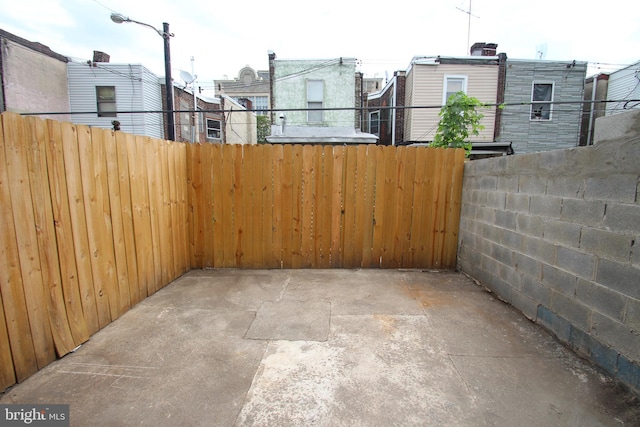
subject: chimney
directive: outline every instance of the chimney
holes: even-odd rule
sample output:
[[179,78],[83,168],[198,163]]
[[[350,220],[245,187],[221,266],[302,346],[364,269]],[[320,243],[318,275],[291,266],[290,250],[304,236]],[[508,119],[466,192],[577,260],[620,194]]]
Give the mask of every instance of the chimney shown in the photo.
[[477,42],[471,46],[470,51],[471,56],[496,56],[497,48],[498,44],[494,43]]
[[93,62],[100,63],[109,63],[110,59],[110,55],[100,51],[95,51],[94,49],[93,54]]

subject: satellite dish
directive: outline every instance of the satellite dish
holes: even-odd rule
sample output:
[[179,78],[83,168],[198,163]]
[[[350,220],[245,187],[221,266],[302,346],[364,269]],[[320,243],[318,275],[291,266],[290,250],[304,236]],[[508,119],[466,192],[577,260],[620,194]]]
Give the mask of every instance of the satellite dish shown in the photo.
[[180,72],[180,76],[183,81],[184,81],[186,85],[188,85],[192,83],[196,80],[197,76],[193,76],[189,73],[185,71],[181,70]]

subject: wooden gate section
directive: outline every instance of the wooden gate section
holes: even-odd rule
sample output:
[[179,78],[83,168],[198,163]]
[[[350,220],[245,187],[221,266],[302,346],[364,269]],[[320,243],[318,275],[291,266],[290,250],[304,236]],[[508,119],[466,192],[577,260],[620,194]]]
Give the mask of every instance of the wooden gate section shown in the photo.
[[243,146],[241,145],[188,145],[187,155],[190,251],[191,268],[455,268],[464,158],[464,151],[418,147],[275,145]]

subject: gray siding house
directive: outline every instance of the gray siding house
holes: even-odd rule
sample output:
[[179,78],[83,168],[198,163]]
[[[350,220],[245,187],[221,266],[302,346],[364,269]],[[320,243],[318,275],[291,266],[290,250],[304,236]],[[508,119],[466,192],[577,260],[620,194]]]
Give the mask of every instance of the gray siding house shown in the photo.
[[640,102],[628,102],[628,100],[636,99],[640,99],[640,61],[636,63],[614,72],[609,75],[608,84],[607,99],[612,100],[619,100],[620,102],[607,103],[606,110],[606,115],[618,114],[633,109],[640,109]]
[[[87,63],[69,62],[68,67],[68,76],[70,111],[73,113],[71,119],[73,123],[112,129],[114,120],[120,122],[120,130],[129,133],[157,138],[164,138],[163,114],[157,112],[163,110],[160,78],[140,64],[116,64],[94,61]],[[148,113],[131,113],[140,111],[156,111]]]
[[[496,138],[496,142],[511,142],[516,154],[551,150],[575,147],[579,145],[582,114],[582,104],[587,62],[530,60],[507,59],[504,93],[504,102],[506,106],[501,113],[500,125]],[[574,102],[565,104],[562,102]]]

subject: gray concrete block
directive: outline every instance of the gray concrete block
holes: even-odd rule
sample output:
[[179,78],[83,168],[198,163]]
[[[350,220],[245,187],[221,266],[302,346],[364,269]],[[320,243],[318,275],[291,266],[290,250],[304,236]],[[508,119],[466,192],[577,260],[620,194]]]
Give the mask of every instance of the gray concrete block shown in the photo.
[[598,312],[607,316],[618,320],[622,320],[625,307],[625,297],[621,294],[611,290],[594,282],[580,278],[578,277],[576,287],[576,298],[583,303]]
[[520,193],[508,192],[506,196],[505,208],[508,210],[520,212],[528,212],[530,203],[530,195],[524,193]]
[[575,295],[577,279],[574,275],[565,271],[543,263],[542,268],[542,283],[550,288],[561,292],[567,295]]
[[532,195],[530,201],[530,207],[529,211],[531,214],[544,216],[550,218],[561,218],[562,201],[561,197],[554,196]]
[[539,304],[537,315],[537,322],[539,323],[549,330],[560,340],[564,342],[569,342],[572,329],[571,323],[545,306]]
[[496,226],[512,230],[516,230],[516,213],[511,211],[500,210],[496,210],[495,213],[494,223]]
[[588,307],[582,304],[574,298],[556,291],[552,291],[550,308],[574,325],[583,330],[589,330],[591,326],[591,322],[592,310]]
[[486,205],[487,195],[487,191],[481,190],[473,190],[472,193],[471,198],[471,202],[476,205],[484,206]]
[[535,322],[537,317],[538,302],[521,292],[516,289],[512,289],[512,299],[511,304],[516,308],[522,312],[526,317]]
[[508,229],[502,229],[501,243],[504,245],[515,250],[522,251],[523,236],[519,233],[507,230]]
[[565,247],[559,246],[557,249],[557,266],[562,269],[572,273],[579,277],[590,279],[594,278],[596,260],[596,256]]
[[580,249],[589,253],[595,254],[599,257],[617,261],[625,262],[630,260],[633,238],[628,235],[620,234],[594,228],[583,227],[580,243]]
[[636,204],[628,204],[608,203],[604,220],[604,224],[610,231],[628,232],[636,237],[640,229],[640,205]]
[[596,282],[608,287],[623,294],[636,299],[640,299],[640,269],[627,264],[623,264],[605,259],[601,259],[598,263],[596,275]]
[[612,200],[631,203],[636,200],[637,173],[633,174],[615,174],[611,173],[603,176],[596,176],[588,177],[585,181],[585,190],[584,195],[585,199]]
[[569,338],[569,345],[575,349],[578,353],[587,357],[610,374],[614,376],[617,371],[619,353],[614,349],[605,345],[589,333],[588,333],[572,326]]
[[583,180],[579,178],[571,176],[561,175],[563,176],[553,176],[548,178],[547,183],[547,194],[562,197],[581,198],[584,192],[583,185]]
[[640,360],[640,335],[635,332],[626,325],[620,322],[610,318],[597,312],[592,312],[592,330],[594,335],[607,344],[617,349],[622,354],[631,360]]
[[512,266],[500,263],[498,265],[498,272],[497,276],[502,280],[509,284],[512,288],[516,289],[520,289],[522,286],[522,274],[515,270]]
[[490,243],[491,250],[489,254],[496,260],[504,264],[508,265],[512,265],[514,260],[513,255],[513,250],[497,243]]
[[464,203],[461,207],[461,218],[467,219],[474,220],[476,219],[477,211],[477,206],[473,204],[468,203]]
[[511,175],[509,176],[499,176],[497,183],[497,190],[509,193],[517,193],[519,186],[519,177]]
[[544,217],[535,215],[529,215],[525,213],[518,213],[516,219],[516,230],[521,233],[530,236],[539,237],[539,238],[543,237],[544,225]]
[[487,194],[486,206],[496,208],[501,210],[505,208],[505,201],[506,193],[498,191],[488,191]]
[[502,300],[508,303],[512,303],[512,293],[513,289],[511,285],[498,277],[493,276],[490,282],[485,285]]
[[493,224],[494,220],[494,211],[496,211],[492,208],[480,206],[477,209],[477,219],[482,222],[489,224]]
[[638,394],[640,394],[640,364],[632,362],[622,355],[620,355],[618,359],[617,370],[616,376],[622,381],[631,387]]
[[543,235],[544,239],[550,242],[555,242],[562,245],[577,248],[579,247],[582,225],[551,219],[549,219],[545,222]]
[[543,262],[544,263],[552,265],[556,263],[556,250],[557,246],[545,240],[533,237],[525,236],[523,238],[523,252],[530,256]]
[[636,331],[640,332],[640,300],[633,298],[626,298],[623,319],[623,323],[628,326],[632,329]]
[[519,192],[524,193],[535,195],[540,195],[545,194],[546,190],[546,178],[542,176],[530,175],[521,175],[519,178]]
[[581,199],[565,198],[562,203],[561,218],[566,221],[583,224],[596,225],[603,223],[605,214],[606,205],[604,202],[597,200],[587,200]]
[[520,291],[538,303],[546,306],[550,306],[551,289],[543,284],[540,280],[526,274],[523,274],[522,281],[522,285]]
[[495,176],[481,176],[479,180],[478,187],[480,189],[486,191],[495,191],[497,188],[497,177]]
[[497,242],[502,243],[502,235],[505,230],[497,227],[493,226],[493,224],[489,225],[485,224],[483,228],[483,238],[493,242]]
[[538,280],[541,276],[542,270],[542,262],[519,252],[514,252],[513,255],[514,262],[513,263],[516,270],[521,273],[524,273]]

